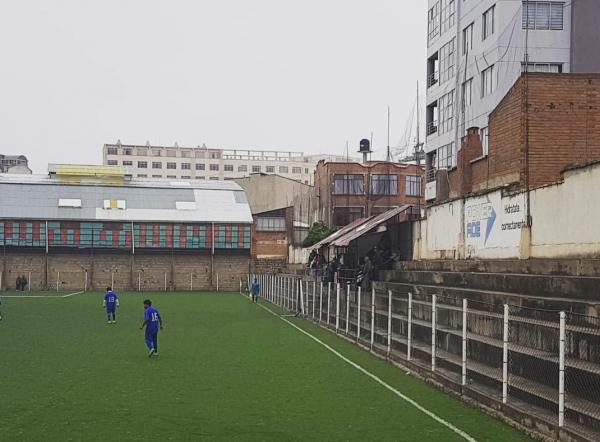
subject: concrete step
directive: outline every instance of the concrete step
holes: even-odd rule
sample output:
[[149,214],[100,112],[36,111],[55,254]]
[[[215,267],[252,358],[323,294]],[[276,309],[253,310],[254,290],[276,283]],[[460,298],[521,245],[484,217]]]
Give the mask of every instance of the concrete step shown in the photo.
[[395,270],[417,270],[471,272],[494,273],[505,273],[551,275],[580,276],[591,276],[600,277],[600,259],[590,258],[580,259],[559,259],[499,260],[437,260],[403,261],[394,264]]
[[449,287],[464,288],[519,294],[524,294],[529,296],[551,298],[564,298],[597,301],[600,305],[600,277],[556,275],[543,275],[516,273],[491,273],[464,271],[399,270],[380,271],[380,279],[387,282],[410,283],[418,285],[437,285]]
[[406,294],[410,292],[419,295],[431,295],[435,294],[458,299],[467,298],[465,299],[497,305],[507,304],[530,308],[549,310],[573,312],[578,314],[595,316],[600,310],[600,301],[591,299],[576,299],[565,297],[553,297],[498,291],[476,289],[465,287],[455,287],[436,284],[420,284],[378,281],[374,283],[374,287],[378,290],[392,289],[394,292]]

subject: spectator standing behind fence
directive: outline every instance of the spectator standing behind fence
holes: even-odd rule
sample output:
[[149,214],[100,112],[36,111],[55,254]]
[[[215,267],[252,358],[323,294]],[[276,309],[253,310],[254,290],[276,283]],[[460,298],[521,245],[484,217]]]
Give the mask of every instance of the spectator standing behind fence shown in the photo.
[[27,279],[25,276],[21,275],[17,277],[16,282],[16,290],[19,291],[24,291],[28,283]]
[[254,279],[251,285],[251,291],[252,301],[253,303],[257,303],[259,295],[260,295],[260,285],[256,277]]
[[364,290],[371,290],[371,280],[374,269],[373,264],[368,256],[364,258],[364,263],[362,269],[362,275],[361,288]]
[[338,270],[338,259],[336,255],[330,262],[327,267],[327,282],[335,282],[335,277]]

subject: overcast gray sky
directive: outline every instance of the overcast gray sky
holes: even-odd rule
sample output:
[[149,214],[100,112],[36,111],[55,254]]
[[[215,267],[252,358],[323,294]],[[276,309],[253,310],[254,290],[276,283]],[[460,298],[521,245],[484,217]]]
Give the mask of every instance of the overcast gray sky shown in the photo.
[[310,153],[343,153],[348,139],[352,151],[357,150],[358,140],[374,131],[374,145],[381,156],[385,148],[387,104],[392,108],[391,145],[398,144],[415,100],[416,81],[424,81],[426,49],[426,1],[420,0],[101,0],[0,0],[0,153],[27,155],[35,172],[45,172],[48,162],[101,164],[101,146],[107,142],[139,143],[193,145],[205,143],[211,147],[298,150]]

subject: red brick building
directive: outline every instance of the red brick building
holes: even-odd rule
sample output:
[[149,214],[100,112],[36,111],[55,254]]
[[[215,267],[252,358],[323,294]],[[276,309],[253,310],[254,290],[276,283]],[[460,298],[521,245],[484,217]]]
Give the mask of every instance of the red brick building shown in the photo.
[[490,115],[489,122],[489,153],[484,157],[479,128],[471,128],[463,141],[463,148],[458,152],[457,166],[449,170],[436,171],[437,202],[484,190],[510,185],[515,188],[537,187],[560,181],[564,170],[568,166],[600,159],[600,86],[600,74],[553,74],[531,73],[522,76]]
[[329,226],[338,227],[348,224],[356,219],[381,213],[395,207],[406,205],[416,205],[423,204],[421,183],[424,172],[423,168],[414,164],[404,164],[372,161],[364,164],[353,162],[330,162],[320,161],[317,165],[315,173],[315,192],[318,203],[318,218]]

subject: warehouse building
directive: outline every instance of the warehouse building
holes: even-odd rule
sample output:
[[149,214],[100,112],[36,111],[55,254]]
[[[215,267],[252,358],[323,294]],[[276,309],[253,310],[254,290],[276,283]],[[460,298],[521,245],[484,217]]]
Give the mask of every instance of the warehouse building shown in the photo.
[[105,166],[72,166],[50,165],[48,176],[4,175],[0,177],[0,242],[2,257],[0,289],[14,289],[17,276],[26,276],[32,290],[46,289],[65,290],[98,290],[112,284],[117,290],[194,290],[209,289],[238,290],[240,278],[248,272],[250,255],[252,216],[243,189],[233,182],[217,181],[200,182],[138,179],[129,176],[126,168]]

